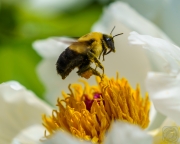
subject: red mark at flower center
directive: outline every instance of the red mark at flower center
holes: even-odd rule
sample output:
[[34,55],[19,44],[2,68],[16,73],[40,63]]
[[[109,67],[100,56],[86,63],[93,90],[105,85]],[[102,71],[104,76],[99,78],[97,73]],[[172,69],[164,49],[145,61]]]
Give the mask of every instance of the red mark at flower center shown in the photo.
[[85,100],[84,101],[86,105],[86,109],[89,111],[91,110],[91,107],[95,99],[96,101],[97,99],[98,103],[101,96],[101,93],[94,93],[93,98],[94,99],[89,99],[87,95],[83,95],[85,96]]

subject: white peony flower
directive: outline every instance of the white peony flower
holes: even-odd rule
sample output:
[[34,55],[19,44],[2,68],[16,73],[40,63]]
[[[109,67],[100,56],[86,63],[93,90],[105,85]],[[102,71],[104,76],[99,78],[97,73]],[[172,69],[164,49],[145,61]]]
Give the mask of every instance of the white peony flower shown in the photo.
[[[143,36],[136,33],[132,33],[130,39],[133,44],[142,46],[160,55],[163,58],[158,62],[162,65],[161,61],[165,60],[165,72],[163,73],[149,72],[147,79],[147,89],[156,108],[159,111],[168,117],[172,119],[172,121],[167,121],[159,128],[158,133],[151,135],[155,136],[154,141],[158,143],[162,142],[162,128],[163,126],[179,124],[179,88],[180,84],[179,69],[179,51],[177,47],[169,43],[171,41],[163,32],[152,23],[138,14],[138,13],[126,4],[121,2],[117,2],[110,5],[104,12],[104,14],[97,24],[93,27],[93,31],[99,31],[109,33],[115,24],[116,28],[116,31],[125,33],[124,35],[115,39],[116,53],[105,57],[106,61],[104,63],[108,75],[114,75],[114,71],[119,71],[121,75],[127,77],[134,86],[138,82],[143,86],[146,74],[151,68],[147,57],[142,49],[131,50],[127,43],[127,38],[130,31],[135,30],[143,34],[147,34],[165,39],[169,42],[164,41],[160,39],[155,39],[149,36]],[[0,121],[0,143],[7,144],[11,143],[13,144],[42,143],[38,140],[42,138],[44,129],[41,125],[41,114],[45,113],[48,114],[53,110],[40,100],[31,92],[27,90],[17,82],[8,82],[0,85],[1,112]],[[62,90],[67,89],[67,85],[77,79],[77,75],[74,71],[64,82],[57,74],[55,68],[56,61],[59,55],[67,46],[49,39],[47,40],[38,41],[33,44],[35,48],[43,58],[43,61],[39,64],[38,71],[40,77],[47,87],[46,97],[53,105],[60,94]],[[129,144],[133,143],[152,143],[152,138],[139,128],[125,123],[115,123],[105,139],[105,144],[111,143],[115,144],[120,142]],[[50,139],[43,143],[80,143],[78,140],[65,133],[59,132]],[[159,11],[158,7],[159,1],[154,12]],[[118,66],[113,64],[118,58]],[[128,139],[122,139],[128,135]],[[145,87],[141,89],[145,92]],[[157,65],[158,70],[160,65]]]

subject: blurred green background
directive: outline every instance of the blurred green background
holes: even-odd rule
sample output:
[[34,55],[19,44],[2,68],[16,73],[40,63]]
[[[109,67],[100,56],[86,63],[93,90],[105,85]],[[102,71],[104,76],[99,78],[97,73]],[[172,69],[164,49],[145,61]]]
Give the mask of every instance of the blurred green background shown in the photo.
[[[81,7],[77,6],[81,4],[79,0],[77,1],[77,5],[70,6],[69,8],[61,9],[56,8],[56,11],[51,7],[53,11],[50,11],[50,8],[40,9],[36,8],[36,10],[29,8],[34,6],[21,0],[13,1],[9,0],[5,0],[0,2],[0,63],[1,67],[0,72],[0,83],[5,82],[11,80],[15,80],[19,82],[27,88],[35,92],[39,97],[43,98],[43,94],[45,90],[43,85],[38,78],[36,72],[36,68],[37,64],[41,61],[41,57],[33,50],[32,46],[32,42],[38,39],[46,38],[52,36],[60,36],[65,35],[74,37],[83,35],[90,32],[92,24],[97,21],[101,14],[103,8],[108,2],[103,3],[98,1],[89,1]],[[43,1],[41,0],[41,1],[43,5]]]

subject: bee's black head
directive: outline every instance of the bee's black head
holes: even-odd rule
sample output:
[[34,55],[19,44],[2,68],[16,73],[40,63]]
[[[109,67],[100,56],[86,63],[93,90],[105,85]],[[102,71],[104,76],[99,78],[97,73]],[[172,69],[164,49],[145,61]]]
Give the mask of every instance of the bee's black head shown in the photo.
[[115,28],[115,26],[114,26],[110,34],[111,35],[107,35],[103,34],[103,39],[106,43],[107,47],[110,49],[109,52],[106,53],[106,55],[110,53],[111,51],[115,52],[114,42],[113,38],[119,35],[122,35],[124,33],[117,34],[113,36],[112,37],[112,33]]
[[111,35],[107,35],[103,34],[103,39],[105,42],[107,46],[110,50],[111,51],[115,52],[114,41],[112,36]]

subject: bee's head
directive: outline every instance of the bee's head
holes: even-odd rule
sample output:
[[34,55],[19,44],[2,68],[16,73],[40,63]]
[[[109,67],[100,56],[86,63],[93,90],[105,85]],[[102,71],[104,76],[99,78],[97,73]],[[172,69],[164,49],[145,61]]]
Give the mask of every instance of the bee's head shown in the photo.
[[103,41],[104,40],[107,46],[110,50],[111,51],[115,52],[114,41],[112,36],[110,35],[105,35],[104,33],[103,37]]
[[111,51],[115,52],[114,41],[113,39],[115,39],[113,38],[119,35],[122,35],[124,33],[117,34],[113,36],[111,35],[115,27],[115,25],[110,34],[110,35],[103,34],[103,39],[105,42],[108,48],[110,49],[109,52],[106,53],[106,55],[110,53]]

